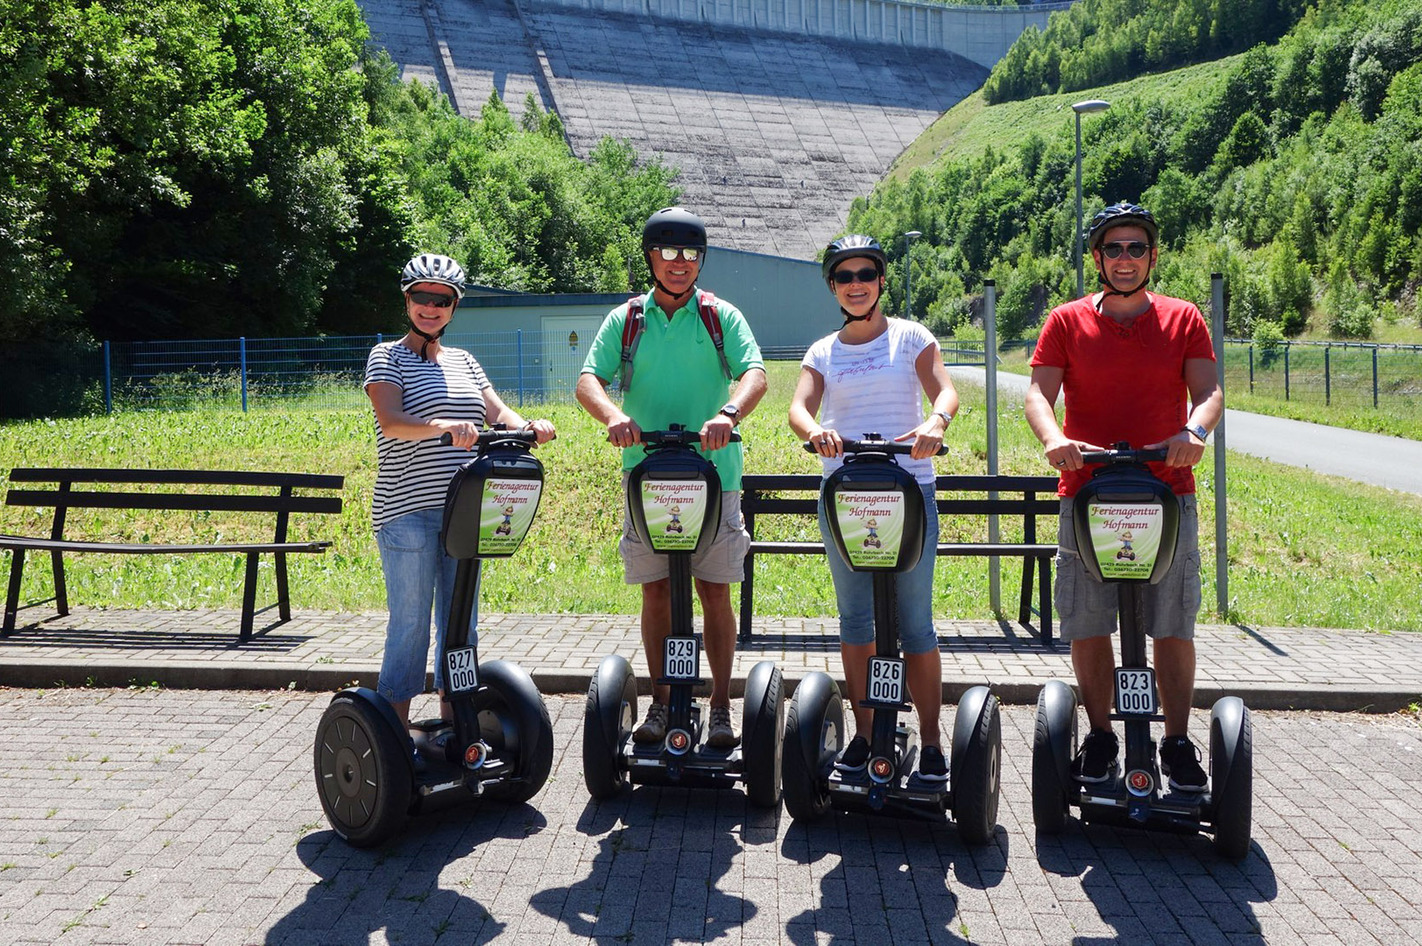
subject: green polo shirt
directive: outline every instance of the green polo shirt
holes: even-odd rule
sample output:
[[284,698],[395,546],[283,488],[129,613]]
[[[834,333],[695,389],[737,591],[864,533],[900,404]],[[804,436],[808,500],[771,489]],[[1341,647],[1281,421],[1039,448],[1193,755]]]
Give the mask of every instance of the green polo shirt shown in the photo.
[[[668,319],[649,291],[643,301],[646,326],[633,357],[633,383],[623,400],[622,408],[643,430],[665,430],[675,423],[695,432],[727,403],[730,391],[714,345],[697,311],[697,293]],[[715,302],[720,315],[726,359],[736,380],[751,368],[764,368],[760,351],[746,320],[737,308],[718,298]],[[609,383],[620,376],[623,328],[629,307],[625,303],[610,312],[599,329],[581,371]],[[734,442],[707,455],[715,465],[725,490],[740,490],[743,465],[742,444]],[[623,470],[630,470],[646,456],[641,444],[623,450]]]

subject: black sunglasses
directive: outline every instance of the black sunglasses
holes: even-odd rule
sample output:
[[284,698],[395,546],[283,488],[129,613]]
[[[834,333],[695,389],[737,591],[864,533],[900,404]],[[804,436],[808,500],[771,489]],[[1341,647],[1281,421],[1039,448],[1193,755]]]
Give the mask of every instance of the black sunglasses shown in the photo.
[[409,291],[406,296],[417,305],[448,308],[455,304],[456,296],[441,293],[421,291]]
[[1099,248],[1108,259],[1118,259],[1124,251],[1133,259],[1140,259],[1144,257],[1151,247],[1146,243],[1133,241],[1126,243],[1103,243]]
[[842,285],[848,285],[855,282],[871,284],[877,280],[879,276],[877,268],[867,267],[856,270],[837,270],[832,274],[832,278],[835,283]]

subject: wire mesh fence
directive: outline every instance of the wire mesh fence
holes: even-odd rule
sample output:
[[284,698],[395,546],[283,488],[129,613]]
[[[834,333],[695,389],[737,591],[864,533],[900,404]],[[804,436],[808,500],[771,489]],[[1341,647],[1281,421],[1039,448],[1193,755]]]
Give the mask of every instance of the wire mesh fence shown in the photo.
[[[362,383],[367,356],[373,345],[399,336],[363,335],[295,338],[106,342],[92,350],[35,349],[21,358],[32,374],[49,378],[43,397],[44,414],[79,414],[125,410],[181,410],[201,406],[236,410],[327,409],[366,406]],[[1263,397],[1349,408],[1389,408],[1413,401],[1422,393],[1422,346],[1331,342],[1285,342],[1266,349],[1247,340],[1227,340],[1224,345],[1225,390],[1252,393]],[[504,399],[511,403],[571,401],[590,338],[571,345],[568,332],[515,331],[448,334],[441,342],[471,351]],[[945,361],[954,365],[984,364],[982,340],[942,340]],[[1030,359],[1032,341],[1001,343],[998,358]],[[802,346],[765,349],[766,360],[800,360]],[[0,398],[0,416],[33,416],[34,410],[14,410],[9,398]]]

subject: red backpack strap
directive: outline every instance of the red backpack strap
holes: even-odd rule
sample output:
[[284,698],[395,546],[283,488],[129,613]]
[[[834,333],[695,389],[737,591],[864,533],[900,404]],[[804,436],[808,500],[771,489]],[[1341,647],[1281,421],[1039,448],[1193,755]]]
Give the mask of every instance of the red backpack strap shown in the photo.
[[719,312],[714,294],[708,291],[700,290],[698,294],[698,310],[701,320],[713,342],[724,374],[728,381],[734,378],[725,354],[723,332]]
[[645,329],[644,298],[641,294],[634,294],[629,300],[622,333],[621,366],[621,376],[620,387],[624,393],[630,389],[633,371],[633,359],[642,334]]

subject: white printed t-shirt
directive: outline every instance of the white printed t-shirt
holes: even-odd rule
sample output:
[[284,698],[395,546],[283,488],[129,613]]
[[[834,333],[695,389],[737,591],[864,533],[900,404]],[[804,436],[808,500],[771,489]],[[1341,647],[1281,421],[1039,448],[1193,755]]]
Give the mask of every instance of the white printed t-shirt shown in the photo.
[[[845,439],[862,439],[872,432],[890,440],[919,426],[924,421],[924,394],[914,363],[924,349],[937,343],[933,335],[921,323],[888,317],[886,330],[870,342],[854,345],[843,343],[835,332],[813,343],[801,363],[819,373],[824,380],[819,422],[823,427],[835,429]],[[934,483],[935,473],[931,458],[915,459],[903,454],[894,458],[922,484]],[[840,458],[821,458],[826,476],[842,464]]]

